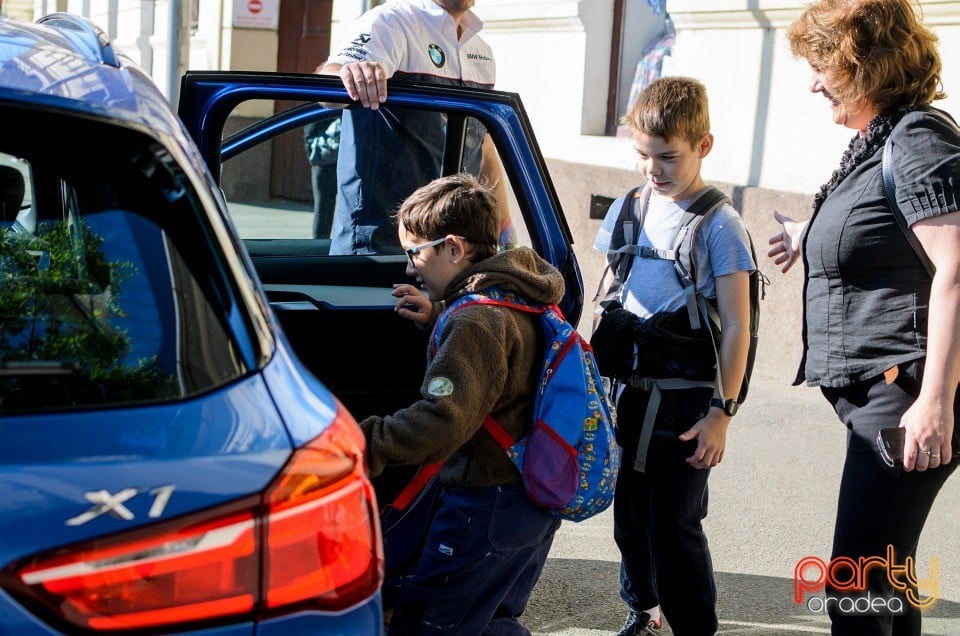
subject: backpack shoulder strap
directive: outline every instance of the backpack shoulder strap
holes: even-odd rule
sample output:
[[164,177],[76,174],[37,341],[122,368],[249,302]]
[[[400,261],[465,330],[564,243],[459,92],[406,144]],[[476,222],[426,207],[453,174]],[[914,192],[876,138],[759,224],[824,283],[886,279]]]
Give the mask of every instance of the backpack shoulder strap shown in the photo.
[[[885,197],[896,221],[902,232],[922,265],[931,278],[935,275],[935,267],[916,236],[908,225],[904,215],[897,202],[896,195],[896,184],[892,168],[892,148],[893,144],[889,136],[883,150],[881,164],[882,181]],[[921,109],[956,127],[958,125],[949,114],[926,104]]]
[[684,290],[685,301],[691,326],[694,330],[701,327],[700,317],[701,309],[698,305],[696,285],[697,273],[693,246],[700,227],[706,218],[722,205],[731,201],[724,193],[711,185],[696,199],[688,210],[683,214],[674,243],[676,254],[674,262],[676,274]]
[[[505,292],[495,287],[485,289],[482,293],[470,294],[462,296],[451,303],[435,323],[431,343],[434,353],[439,345],[439,336],[447,318],[454,312],[467,306],[480,304],[501,306],[530,314],[543,315],[552,310],[562,316],[560,309],[555,305],[548,306],[532,304],[517,294],[510,292]],[[509,451],[515,443],[510,434],[488,413],[483,419],[483,426],[494,439],[505,451]]]
[[888,137],[883,150],[881,164],[883,189],[887,201],[896,222],[927,274],[932,278],[935,273],[935,267],[929,258],[919,240],[908,225],[905,217],[897,202],[896,195],[896,184],[892,169],[892,144]]
[[722,205],[731,201],[723,192],[713,186],[709,186],[693,203],[682,217],[674,245],[677,256],[674,261],[675,271],[682,286],[689,320],[692,330],[700,329],[705,321],[716,361],[716,386],[721,396],[727,396],[724,390],[720,365],[719,344],[716,339],[716,334],[719,330],[720,320],[717,310],[698,292],[696,287],[697,269],[694,247],[696,237],[704,221]]
[[633,188],[625,195],[611,240],[608,256],[627,255],[635,254],[634,247],[646,213],[646,204],[649,199],[650,193],[649,189],[644,186],[638,186]]
[[637,186],[628,191],[623,200],[612,234],[606,257],[607,264],[599,279],[598,288],[592,301],[596,302],[599,298],[602,284],[611,268],[615,276],[614,280],[601,302],[602,306],[611,300],[616,299],[629,273],[633,258],[637,253],[637,241],[645,216],[651,189],[645,186]]

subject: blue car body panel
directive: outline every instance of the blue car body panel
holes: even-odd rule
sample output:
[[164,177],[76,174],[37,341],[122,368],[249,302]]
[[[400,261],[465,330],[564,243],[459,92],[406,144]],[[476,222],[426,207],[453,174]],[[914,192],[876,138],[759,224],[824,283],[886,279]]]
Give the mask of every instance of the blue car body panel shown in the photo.
[[[292,452],[289,437],[259,374],[197,400],[146,407],[3,418],[4,444],[0,446],[0,478],[4,495],[0,500],[0,564],[27,554],[133,528],[232,501],[263,490]],[[114,493],[131,487],[139,493],[123,503],[134,517],[128,520],[105,513],[78,526],[66,523],[93,507],[83,494],[104,490]],[[150,492],[163,487],[174,488],[159,518],[147,515],[155,498]]]
[[[107,536],[239,500],[264,491],[297,447],[321,434],[334,420],[338,405],[332,394],[300,365],[288,349],[240,240],[234,234],[220,190],[189,135],[151,79],[118,51],[89,47],[87,39],[63,29],[0,18],[0,104],[42,110],[83,119],[94,119],[136,129],[155,138],[184,169],[203,201],[209,233],[222,259],[222,270],[213,274],[228,277],[237,296],[224,320],[250,372],[239,380],[198,395],[164,403],[96,409],[5,414],[0,413],[0,569],[32,555],[98,537]],[[376,593],[353,607],[338,613],[302,611],[269,619],[190,631],[206,635],[298,634],[313,633],[376,635],[382,632],[380,594]],[[60,634],[0,588],[0,634],[43,635]],[[100,491],[115,493],[129,488],[137,492],[122,503],[130,518],[104,513],[76,522],[95,507],[85,494]],[[170,493],[160,514],[151,516],[158,487]]]
[[326,429],[326,424],[332,420],[337,408],[336,401],[327,389],[307,371],[291,353],[284,339],[280,339],[275,354],[274,361],[263,370],[263,376],[273,398],[274,403],[287,426],[287,430],[293,441],[294,446],[301,446]]

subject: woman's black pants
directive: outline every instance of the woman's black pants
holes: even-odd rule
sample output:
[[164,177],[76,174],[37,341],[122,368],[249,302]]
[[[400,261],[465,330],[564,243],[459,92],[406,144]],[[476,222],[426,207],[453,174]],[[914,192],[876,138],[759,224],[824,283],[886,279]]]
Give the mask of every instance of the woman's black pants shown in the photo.
[[[902,415],[918,395],[923,360],[900,365],[898,378],[889,384],[881,377],[838,389],[823,388],[823,392],[848,430],[847,452],[840,485],[831,564],[849,558],[856,566],[837,567],[827,583],[822,602],[830,616],[833,635],[916,636],[921,635],[921,610],[938,592],[933,554],[917,563],[916,552],[921,532],[938,492],[960,462],[956,458],[947,465],[920,472],[888,467],[880,458],[876,440],[879,429],[898,426]],[[954,410],[956,423],[960,402],[958,398]],[[955,429],[953,445],[956,450],[958,441]],[[862,585],[856,577],[864,574]]]

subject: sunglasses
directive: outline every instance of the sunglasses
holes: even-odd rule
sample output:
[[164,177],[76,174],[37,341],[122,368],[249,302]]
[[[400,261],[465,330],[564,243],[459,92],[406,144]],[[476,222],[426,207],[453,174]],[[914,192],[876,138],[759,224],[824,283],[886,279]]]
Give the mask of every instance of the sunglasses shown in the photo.
[[[442,238],[438,239],[416,246],[404,250],[411,264],[415,267],[414,257],[426,249],[437,246],[443,243],[447,240],[447,236]],[[461,240],[466,240],[465,237],[458,236]]]

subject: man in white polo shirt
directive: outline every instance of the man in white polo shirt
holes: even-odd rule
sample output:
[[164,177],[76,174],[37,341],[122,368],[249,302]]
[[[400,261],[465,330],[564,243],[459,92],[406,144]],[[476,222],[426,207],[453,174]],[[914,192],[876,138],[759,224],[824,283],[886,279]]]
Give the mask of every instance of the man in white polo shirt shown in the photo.
[[[484,24],[471,10],[474,0],[390,0],[360,16],[347,43],[317,69],[317,73],[339,75],[349,95],[363,106],[344,109],[339,152],[337,207],[333,227],[330,254],[378,254],[401,253],[396,231],[389,216],[410,192],[441,175],[446,115],[401,107],[383,108],[389,78],[449,85],[493,88],[496,70],[491,47],[478,35]],[[505,210],[505,186],[499,161],[483,126],[473,118],[468,118],[462,169],[486,178],[495,189],[501,208]],[[513,243],[508,213],[503,212],[501,244]]]

